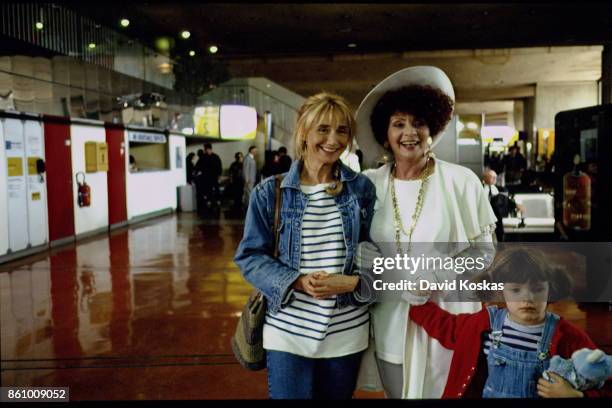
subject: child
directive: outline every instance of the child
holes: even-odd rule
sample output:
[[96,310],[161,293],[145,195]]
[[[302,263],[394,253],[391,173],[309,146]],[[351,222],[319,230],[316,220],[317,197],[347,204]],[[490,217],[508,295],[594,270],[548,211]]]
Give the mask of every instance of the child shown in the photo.
[[559,299],[569,294],[571,280],[564,271],[550,267],[541,253],[535,250],[517,248],[499,253],[487,276],[488,281],[504,283],[503,296],[507,308],[488,307],[476,313],[452,315],[432,302],[410,307],[409,317],[423,327],[431,337],[435,338],[445,347],[454,351],[447,383],[442,398],[478,397],[493,398],[578,397],[603,395],[601,390],[578,391],[558,375],[551,373],[552,383],[541,378],[543,373],[548,368],[550,357],[556,354],[568,359],[574,351],[584,347],[592,349],[597,348],[586,334],[555,314],[546,311],[547,299]]

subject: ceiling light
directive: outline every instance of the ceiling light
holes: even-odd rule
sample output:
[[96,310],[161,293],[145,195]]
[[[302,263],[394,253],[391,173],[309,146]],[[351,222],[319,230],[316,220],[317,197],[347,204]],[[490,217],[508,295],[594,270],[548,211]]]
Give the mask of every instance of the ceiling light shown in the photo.
[[159,63],[158,67],[161,73],[164,74],[168,74],[172,72],[172,66],[171,64],[167,62],[164,62],[160,64]]
[[129,26],[130,25],[130,21],[128,19],[124,18],[120,20],[120,24],[122,28],[123,26],[124,28]]
[[190,50],[189,52],[189,56],[190,56],[192,57],[196,55],[196,52],[194,50]]
[[94,43],[89,43],[88,46],[89,49],[94,49],[96,48],[96,44]]
[[357,47],[357,44],[353,43],[349,43],[348,46],[349,48],[353,48]]
[[185,30],[180,33],[181,37],[181,38],[186,39],[190,38],[191,34],[189,31]]
[[172,43],[170,39],[166,37],[160,37],[155,40],[155,46],[158,51],[163,52],[167,52],[172,47]]
[[467,124],[467,128],[471,130],[477,130],[478,128],[478,124],[474,122],[468,122]]
[[214,45],[213,45],[209,47],[209,52],[212,54],[214,54],[218,52],[218,47]]
[[41,22],[39,21],[35,23],[35,28],[38,30],[42,30],[44,28],[44,24]]

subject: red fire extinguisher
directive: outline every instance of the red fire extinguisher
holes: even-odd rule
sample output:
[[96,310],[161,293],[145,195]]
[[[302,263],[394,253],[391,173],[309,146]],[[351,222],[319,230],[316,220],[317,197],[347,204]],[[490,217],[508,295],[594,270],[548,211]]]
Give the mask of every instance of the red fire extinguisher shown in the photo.
[[[76,178],[78,186],[78,203],[79,207],[86,207],[90,206],[91,202],[91,190],[89,185],[85,181],[85,175],[83,172],[79,172],[76,174]],[[79,175],[82,175],[82,182],[79,182]]]

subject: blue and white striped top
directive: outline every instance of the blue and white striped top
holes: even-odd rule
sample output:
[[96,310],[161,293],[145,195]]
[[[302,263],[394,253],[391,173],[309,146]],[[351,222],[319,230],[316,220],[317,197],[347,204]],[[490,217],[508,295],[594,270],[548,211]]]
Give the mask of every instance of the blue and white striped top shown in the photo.
[[[267,313],[264,328],[263,337],[265,349],[287,352],[310,358],[328,358],[339,357],[355,353],[366,349],[368,345],[369,315],[367,308],[349,306],[342,309],[337,309],[335,296],[331,298],[318,300],[301,291],[294,290],[290,292],[296,297],[276,314]],[[302,226],[300,272],[306,274],[322,271],[329,273],[342,273],[346,259],[346,252],[341,215],[333,198],[323,190],[329,184],[321,184],[314,186],[301,186],[302,191],[307,195],[309,200],[306,207]]]
[[[502,334],[500,342],[505,345],[518,350],[529,351],[538,351],[538,343],[543,333],[544,323],[532,326],[527,326],[516,323],[511,320],[506,316],[502,329]],[[492,340],[491,332],[487,332],[484,336],[483,347],[483,351],[485,355],[488,355]]]

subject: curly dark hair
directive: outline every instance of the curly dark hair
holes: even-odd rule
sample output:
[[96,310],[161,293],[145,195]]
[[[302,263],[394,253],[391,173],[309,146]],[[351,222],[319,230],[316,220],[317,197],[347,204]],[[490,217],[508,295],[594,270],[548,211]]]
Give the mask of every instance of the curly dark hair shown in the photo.
[[395,90],[391,90],[385,93],[379,100],[373,109],[370,118],[370,124],[375,137],[378,143],[383,146],[387,139],[387,133],[389,125],[389,120],[392,115],[399,112],[414,115],[416,118],[425,122],[429,128],[431,137],[434,137],[440,133],[451,119],[454,105],[452,99],[438,89],[430,86],[414,85],[410,85]]

